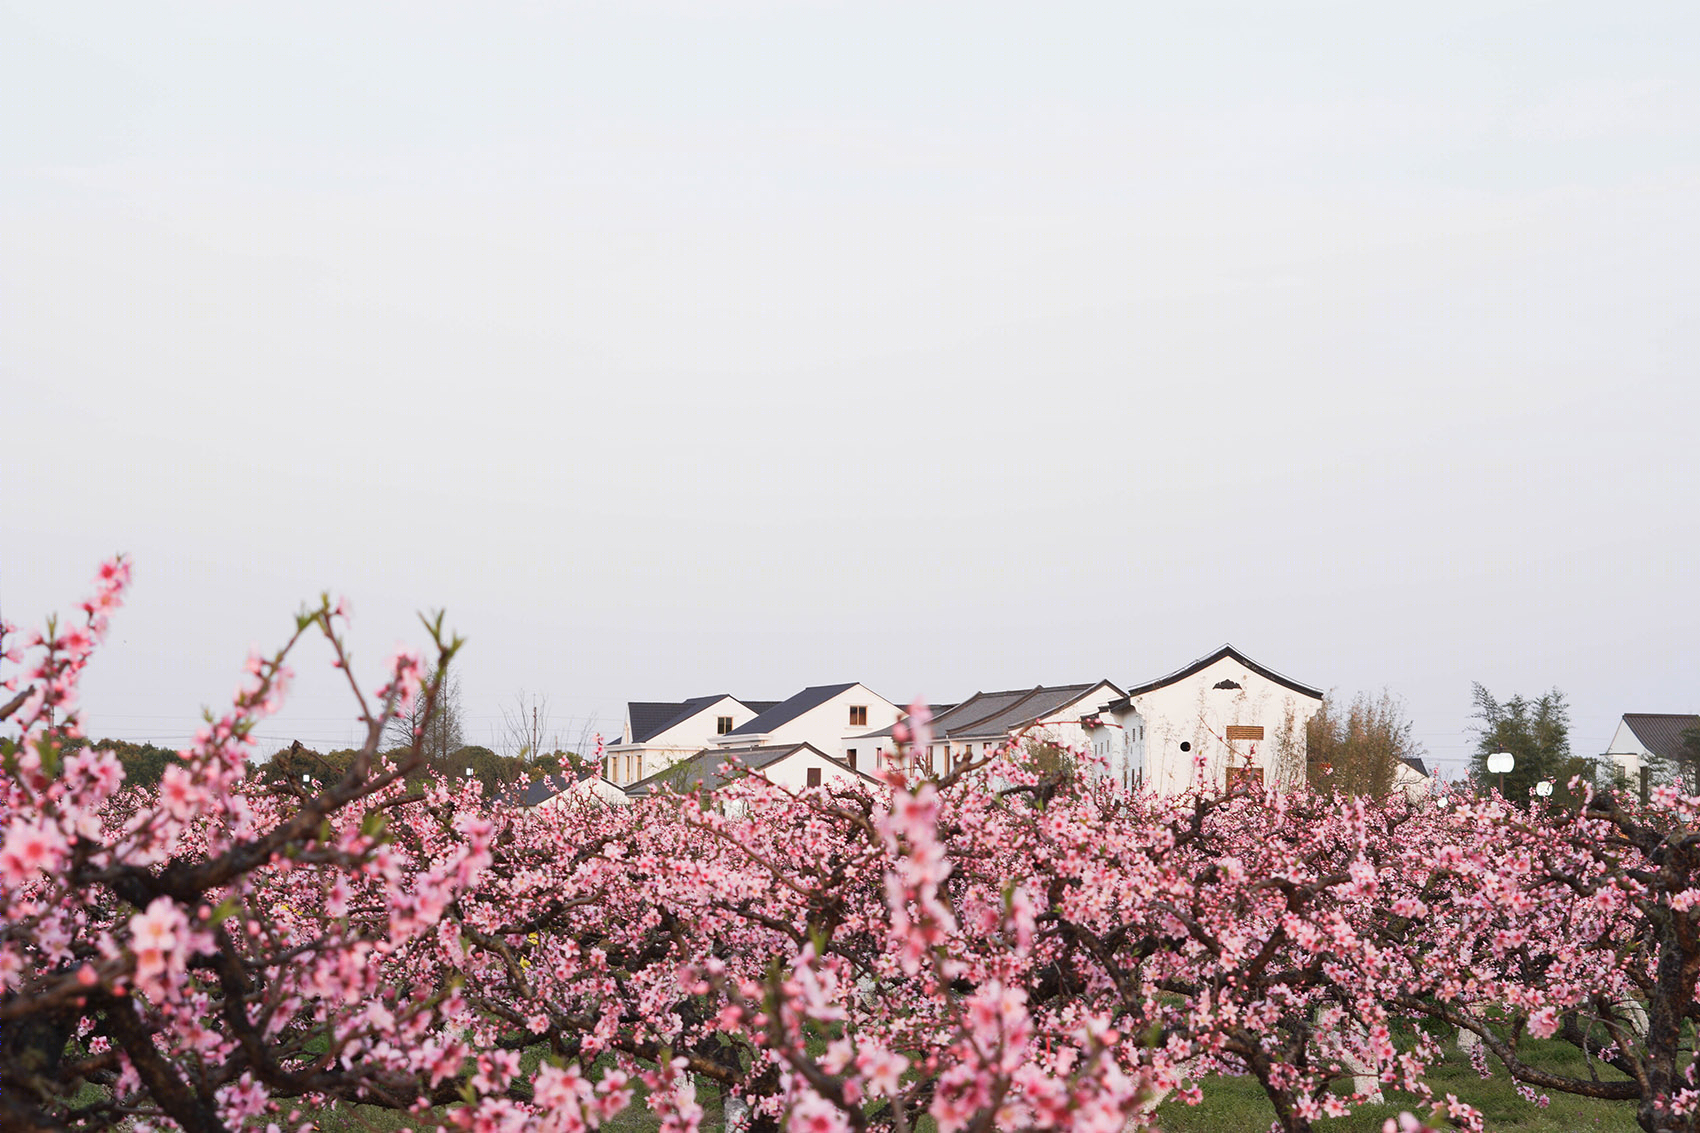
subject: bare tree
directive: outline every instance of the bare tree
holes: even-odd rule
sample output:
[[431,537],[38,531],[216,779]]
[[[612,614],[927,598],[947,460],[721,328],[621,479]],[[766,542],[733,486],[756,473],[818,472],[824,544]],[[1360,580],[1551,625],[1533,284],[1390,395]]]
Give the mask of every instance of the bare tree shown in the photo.
[[560,737],[554,726],[547,697],[521,689],[515,693],[511,702],[502,706],[502,733],[498,744],[502,754],[510,758],[529,762],[560,750]]
[[439,768],[445,768],[451,755],[464,745],[460,683],[457,673],[451,671],[445,674],[433,709],[428,707],[421,698],[417,698],[406,712],[399,711],[388,721],[383,740],[393,748],[411,748],[417,736],[421,753],[430,764]]

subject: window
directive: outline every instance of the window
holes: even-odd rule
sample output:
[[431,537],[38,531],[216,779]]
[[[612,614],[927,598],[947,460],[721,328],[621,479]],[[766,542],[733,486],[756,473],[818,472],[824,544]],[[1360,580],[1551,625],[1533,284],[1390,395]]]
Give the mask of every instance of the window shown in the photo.
[[820,787],[822,780],[822,776],[821,769],[817,767],[812,767],[807,769],[807,786],[812,787]]
[[856,769],[858,765],[858,759],[857,750],[849,747],[846,751],[846,762],[851,769]]
[[730,733],[733,728],[733,718],[729,716],[721,716],[717,718],[717,734],[722,735]]
[[867,706],[849,706],[849,722],[851,726],[867,726]]

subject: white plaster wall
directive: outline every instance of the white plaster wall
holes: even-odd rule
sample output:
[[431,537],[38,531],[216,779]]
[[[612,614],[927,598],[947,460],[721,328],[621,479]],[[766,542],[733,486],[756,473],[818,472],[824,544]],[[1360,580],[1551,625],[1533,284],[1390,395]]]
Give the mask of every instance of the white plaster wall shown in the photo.
[[1097,749],[1104,753],[1108,764],[1103,774],[1129,790],[1142,784],[1144,764],[1143,718],[1133,709],[1125,708],[1114,712],[1104,711],[1099,714],[1104,723],[1101,727],[1088,733]]
[[1621,720],[1606,753],[1632,786],[1638,786],[1640,770],[1645,760],[1651,753],[1639,740],[1627,724]]
[[[894,704],[863,686],[858,684],[777,727],[761,743],[764,747],[805,742],[836,758],[841,758],[847,746],[857,746],[862,770],[868,770],[870,755],[863,757],[860,737],[868,732],[889,727],[901,717],[901,712]],[[867,707],[866,724],[851,725],[849,711],[853,704]]]
[[[1195,782],[1194,758],[1201,754],[1205,760],[1204,785],[1215,791],[1224,787],[1231,754],[1220,738],[1230,724],[1264,726],[1265,739],[1255,744],[1257,760],[1264,767],[1265,781],[1272,784],[1277,739],[1290,710],[1298,748],[1296,758],[1303,760],[1303,728],[1322,702],[1256,674],[1231,657],[1225,657],[1194,675],[1132,698],[1133,707],[1145,719],[1145,767],[1148,784],[1161,794],[1176,794],[1192,788]],[[1218,690],[1211,687],[1226,677],[1241,684],[1240,690]],[[1243,741],[1231,745],[1240,756],[1248,755],[1254,745]],[[1183,742],[1192,744],[1190,753],[1179,750]]]
[[[808,772],[811,768],[820,770],[822,786],[829,786],[836,783],[867,782],[840,764],[805,750],[784,759],[760,772],[777,785],[793,791],[803,790],[807,786]],[[870,705],[870,720],[872,717],[872,706]]]
[[[754,718],[757,713],[728,695],[640,745],[610,745],[605,751],[604,773],[616,784],[628,785],[694,755],[710,745],[718,735],[718,717],[731,716],[734,729]],[[636,771],[628,775],[627,755],[635,756]],[[630,734],[629,708],[625,735]]]
[[[687,749],[692,754],[709,746],[718,737],[717,724],[719,716],[731,716],[734,730],[754,718],[756,713],[732,697],[727,697],[652,738],[648,742],[650,746]],[[661,770],[659,765],[652,770]]]
[[632,800],[621,788],[601,776],[573,784],[574,785],[539,804],[536,809],[544,810],[583,805],[625,805]]
[[[638,745],[609,750],[605,753],[604,773],[613,782],[624,785],[636,781],[699,752],[702,747],[660,747],[652,745]],[[631,774],[627,774],[628,758],[637,769]]]
[[[1104,733],[1116,729],[1104,728],[1089,730],[1080,723],[1080,716],[1095,714],[1102,705],[1120,697],[1120,692],[1106,682],[1040,719],[1029,733],[1029,737],[1057,744],[1068,749],[1092,752],[1104,749],[1106,759],[1113,761],[1116,756],[1106,743]],[[1095,769],[1095,776],[1112,773],[1105,769]]]

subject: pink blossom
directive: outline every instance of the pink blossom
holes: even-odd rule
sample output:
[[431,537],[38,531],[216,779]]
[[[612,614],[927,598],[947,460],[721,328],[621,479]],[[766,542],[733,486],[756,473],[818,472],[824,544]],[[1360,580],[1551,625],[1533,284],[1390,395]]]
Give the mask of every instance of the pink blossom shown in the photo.
[[4,843],[0,850],[0,879],[11,885],[21,885],[42,873],[58,870],[67,854],[67,843],[57,824],[49,818],[43,817],[15,820],[9,823]]

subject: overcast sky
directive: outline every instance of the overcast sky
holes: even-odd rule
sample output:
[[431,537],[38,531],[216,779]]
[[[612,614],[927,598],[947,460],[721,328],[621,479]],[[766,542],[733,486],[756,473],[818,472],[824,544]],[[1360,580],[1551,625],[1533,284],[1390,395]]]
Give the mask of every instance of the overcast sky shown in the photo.
[[[281,642],[300,601],[326,588],[353,600],[353,642],[368,687],[420,608],[443,606],[462,633],[468,740],[491,743],[502,701],[523,688],[548,694],[562,733],[616,725],[624,702],[720,692],[777,700],[805,685],[859,679],[894,700],[1109,678],[1126,688],[1230,641],[1272,668],[1343,693],[1386,686],[1405,697],[1427,750],[1453,770],[1467,754],[1470,681],[1506,695],[1560,686],[1573,700],[1577,752],[1602,751],[1621,712],[1700,709],[1700,372],[1700,8],[1688,3],[831,4],[369,5],[9,4],[0,31],[0,609],[15,623],[74,605],[101,555],[134,557],[136,589],[85,686],[91,732],[177,744],[235,684],[248,646]],[[350,704],[318,648],[301,654],[299,692],[263,736],[338,747],[352,737]]]

